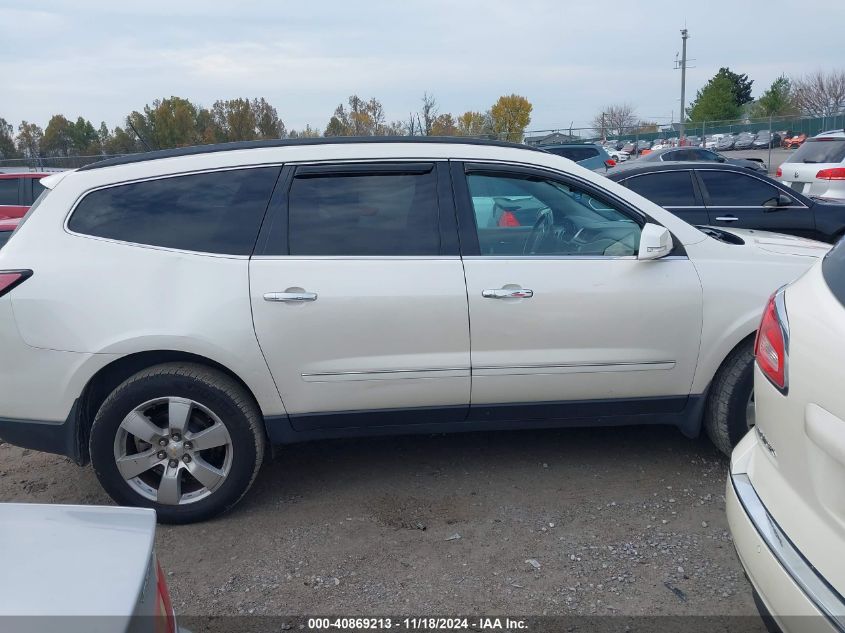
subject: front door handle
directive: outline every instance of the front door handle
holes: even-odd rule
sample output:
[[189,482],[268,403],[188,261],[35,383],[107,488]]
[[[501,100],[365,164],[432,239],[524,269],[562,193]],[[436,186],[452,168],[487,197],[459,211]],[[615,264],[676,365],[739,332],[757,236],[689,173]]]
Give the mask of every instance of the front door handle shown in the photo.
[[533,297],[534,292],[530,289],[520,288],[502,288],[498,289],[486,289],[482,291],[483,298],[504,299],[512,298],[515,299],[523,299]]
[[318,295],[316,293],[306,292],[271,292],[263,295],[264,300],[270,302],[311,302],[316,300]]
[[736,222],[740,218],[738,218],[734,216],[720,216],[715,218],[717,221],[732,222]]

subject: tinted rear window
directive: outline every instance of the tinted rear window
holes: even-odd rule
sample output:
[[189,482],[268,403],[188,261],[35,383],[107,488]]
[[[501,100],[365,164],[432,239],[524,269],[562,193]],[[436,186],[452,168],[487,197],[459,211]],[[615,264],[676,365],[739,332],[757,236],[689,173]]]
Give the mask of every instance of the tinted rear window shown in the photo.
[[661,206],[697,206],[691,171],[671,171],[633,177],[623,182],[627,187]]
[[0,205],[19,205],[18,184],[18,178],[2,178],[0,181]]
[[0,249],[7,242],[12,233],[11,231],[0,231]]
[[796,163],[839,163],[845,160],[845,139],[827,140],[817,140],[809,139],[785,162]]
[[822,268],[823,276],[832,293],[841,304],[845,305],[845,239],[841,239],[825,257],[822,264]]
[[549,148],[547,151],[554,154],[565,157],[576,162],[585,160],[599,156],[599,152],[596,148],[588,147],[569,147],[567,148]]
[[111,187],[92,192],[85,197],[74,212],[68,225],[73,232],[134,243],[214,254],[251,255],[274,186],[280,171],[280,167],[264,167],[180,176]]

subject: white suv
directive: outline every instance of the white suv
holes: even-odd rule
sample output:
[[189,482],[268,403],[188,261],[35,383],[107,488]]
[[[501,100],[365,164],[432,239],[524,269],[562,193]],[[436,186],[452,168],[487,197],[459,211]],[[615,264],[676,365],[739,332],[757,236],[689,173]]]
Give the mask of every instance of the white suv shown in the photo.
[[111,160],[42,180],[47,189],[0,254],[0,436],[12,443],[69,456],[82,465],[90,458],[102,485],[120,504],[154,507],[162,521],[187,522],[207,518],[236,504],[255,478],[267,446],[331,437],[578,425],[670,424],[695,437],[703,424],[719,448],[728,452],[751,424],[752,342],[764,301],[775,288],[803,273],[829,246],[803,239],[748,231],[699,230],[626,188],[552,154],[504,143],[433,139],[323,140],[312,142],[271,141],[181,149]]
[[811,196],[845,200],[845,131],[839,130],[822,133],[805,141],[803,145],[797,150],[777,169],[776,177],[787,185],[806,195]]

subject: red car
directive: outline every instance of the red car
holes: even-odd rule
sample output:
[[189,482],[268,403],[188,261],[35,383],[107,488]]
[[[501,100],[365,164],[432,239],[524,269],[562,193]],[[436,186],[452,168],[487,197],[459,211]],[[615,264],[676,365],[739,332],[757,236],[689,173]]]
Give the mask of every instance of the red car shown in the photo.
[[20,218],[10,218],[6,219],[0,219],[0,249],[7,242],[12,233],[18,225],[20,221]]
[[16,173],[0,173],[0,219],[7,218],[19,218],[23,216],[44,188],[39,182],[40,179],[51,174],[39,172],[18,172]]

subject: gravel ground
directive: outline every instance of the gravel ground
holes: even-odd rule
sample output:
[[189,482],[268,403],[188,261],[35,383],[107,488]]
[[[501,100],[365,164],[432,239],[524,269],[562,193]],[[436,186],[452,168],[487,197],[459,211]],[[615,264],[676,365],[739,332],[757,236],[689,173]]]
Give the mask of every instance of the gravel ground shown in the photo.
[[[724,490],[727,462],[705,439],[690,441],[671,428],[640,427],[616,429],[583,429],[389,438],[314,443],[283,448],[263,469],[252,491],[230,515],[200,525],[158,527],[157,550],[168,577],[176,612],[185,615],[282,614],[330,614],[673,615],[755,615],[750,589],[734,552],[725,517]],[[80,469],[66,459],[0,444],[0,500],[29,502],[109,504],[90,468]]]

